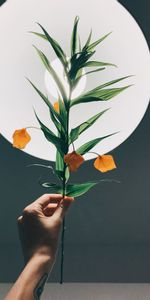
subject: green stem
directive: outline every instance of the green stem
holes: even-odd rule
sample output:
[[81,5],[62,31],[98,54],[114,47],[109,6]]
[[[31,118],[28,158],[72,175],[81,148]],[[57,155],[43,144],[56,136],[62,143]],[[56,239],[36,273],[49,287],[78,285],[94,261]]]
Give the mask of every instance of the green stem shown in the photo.
[[27,126],[26,129],[36,129],[40,130],[42,129],[34,126]]
[[[61,242],[61,265],[60,280],[60,284],[64,283],[63,282],[63,274],[64,258],[64,245],[65,229],[66,229],[65,226],[65,218],[64,216],[62,227]],[[65,172],[66,168],[66,164],[64,162],[64,169],[63,174],[64,172],[63,179],[63,198],[65,197],[66,187]]]
[[62,250],[61,251],[61,269],[60,280],[60,284],[64,283],[63,282],[63,273],[64,259],[64,244],[65,230],[66,229],[65,226],[65,217],[63,220],[62,230],[61,241]]
[[86,152],[89,153],[96,154],[98,156],[102,156],[96,152],[90,151]]
[[[66,228],[65,223],[65,217],[64,217],[62,226],[61,241],[61,262],[60,279],[60,284],[64,283],[63,282],[63,278],[64,264],[64,249],[65,233]],[[63,198],[65,197],[66,191],[66,181],[65,174],[66,168],[67,166],[65,162],[64,161],[63,176],[63,180],[62,184],[63,190]],[[67,148],[69,148],[69,141],[68,137],[69,133],[69,112],[70,108],[68,105],[67,112]],[[71,88],[70,90],[69,97],[69,102],[71,98]]]

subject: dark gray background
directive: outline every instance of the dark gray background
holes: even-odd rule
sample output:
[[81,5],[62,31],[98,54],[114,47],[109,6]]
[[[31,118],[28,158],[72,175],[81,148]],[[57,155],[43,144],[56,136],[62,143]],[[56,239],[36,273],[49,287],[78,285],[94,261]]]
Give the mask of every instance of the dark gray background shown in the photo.
[[[112,172],[102,175],[92,167],[92,161],[88,162],[81,166],[80,172],[74,174],[72,180],[78,182],[83,182],[90,179],[107,178],[113,178],[121,180],[121,184],[116,184],[104,183],[91,190],[87,195],[77,199],[72,206],[67,217],[64,280],[68,282],[150,282],[150,195],[149,180],[150,156],[149,123],[150,109],[148,109],[142,121],[136,130],[122,145],[118,147],[112,152],[117,162],[118,168]],[[0,175],[1,207],[0,230],[0,282],[10,282],[15,280],[23,265],[23,260],[17,231],[16,220],[25,206],[40,195],[49,190],[43,190],[37,183],[40,173],[46,176],[45,171],[35,168],[26,168],[25,166],[32,163],[38,163],[43,162],[20,151],[12,148],[11,144],[6,141],[1,135],[0,137]],[[150,2],[147,0],[139,1],[123,0],[119,2],[122,2],[134,16],[143,30],[147,38],[150,43],[149,16]],[[59,281],[59,275],[60,257],[58,252],[58,258],[51,275],[50,281]]]

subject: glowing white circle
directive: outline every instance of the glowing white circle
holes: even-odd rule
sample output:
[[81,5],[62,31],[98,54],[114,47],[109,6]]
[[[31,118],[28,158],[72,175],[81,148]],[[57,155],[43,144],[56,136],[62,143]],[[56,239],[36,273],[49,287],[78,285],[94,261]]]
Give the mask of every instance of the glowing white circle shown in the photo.
[[[36,44],[52,61],[56,58],[51,48],[43,41],[28,33],[29,30],[38,31],[39,29],[34,22],[40,22],[63,47],[69,56],[70,37],[74,18],[78,14],[80,18],[79,29],[82,41],[84,42],[91,28],[93,29],[93,41],[108,32],[113,31],[112,35],[107,38],[97,49],[95,59],[117,64],[118,68],[108,68],[104,71],[94,75],[90,75],[86,83],[86,91],[104,82],[130,74],[135,74],[135,77],[128,79],[123,83],[115,86],[119,86],[134,83],[132,87],[112,100],[105,102],[95,102],[88,104],[80,105],[72,108],[70,123],[70,129],[84,121],[96,113],[106,108],[112,107],[96,124],[81,135],[79,139],[75,144],[76,148],[86,142],[96,137],[103,136],[113,132],[120,131],[119,133],[103,141],[93,148],[97,152],[101,154],[108,153],[119,145],[129,137],[138,125],[143,117],[148,105],[150,88],[149,80],[150,76],[150,59],[148,46],[141,30],[136,22],[126,9],[115,0],[95,0],[91,1],[83,0],[76,0],[73,5],[72,1],[68,0],[59,1],[59,0],[43,1],[45,2],[34,0],[8,0],[0,9],[0,38],[1,42],[0,57],[0,80],[1,84],[0,91],[1,96],[0,123],[0,131],[7,140],[12,141],[12,134],[15,129],[30,126],[37,126],[37,122],[33,113],[32,106],[34,106],[41,120],[54,131],[54,126],[50,120],[47,108],[26,81],[25,76],[29,77],[41,90],[46,92],[44,77],[45,71],[31,46],[32,44]],[[47,142],[41,132],[37,130],[29,130],[32,136],[32,140],[25,149],[25,152],[37,157],[54,161],[55,159],[55,150],[54,146]],[[89,160],[95,156],[91,154],[84,157]],[[61,13],[58,14],[58,6]]]

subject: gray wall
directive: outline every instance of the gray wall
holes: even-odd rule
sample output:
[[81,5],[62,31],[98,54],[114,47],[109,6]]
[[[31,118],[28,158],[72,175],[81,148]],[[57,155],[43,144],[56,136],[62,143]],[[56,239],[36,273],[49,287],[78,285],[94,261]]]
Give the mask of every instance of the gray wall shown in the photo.
[[[149,300],[150,290],[150,284],[104,284],[96,283],[92,284],[78,283],[68,283],[61,285],[52,283],[46,285],[42,298],[44,300],[73,300],[144,300]],[[9,284],[0,284],[0,300],[3,300],[10,286]]]
[[[80,172],[73,175],[73,181],[82,182],[90,179],[107,178],[113,178],[121,180],[121,184],[114,184],[104,183],[92,190],[85,196],[76,199],[67,217],[67,227],[66,238],[64,279],[68,282],[150,282],[150,194],[149,183],[150,151],[149,126],[150,108],[146,113],[141,123],[136,130],[122,145],[118,147],[112,152],[117,162],[118,168],[115,170],[103,176],[91,167],[92,161],[86,163],[80,168]],[[31,169],[26,168],[25,166],[32,163],[40,163],[40,160],[23,153],[15,149],[1,136],[0,139],[0,180],[1,202],[0,235],[0,282],[10,282],[15,280],[23,265],[23,261],[17,232],[16,219],[20,214],[23,208],[34,199],[48,190],[43,190],[37,183],[41,171],[35,168]],[[150,32],[148,28],[149,14],[149,4],[147,0],[139,1],[122,0],[121,2],[130,10],[141,26],[146,35],[148,41],[150,41]],[[57,282],[59,278],[60,257],[58,252],[58,259],[56,264],[53,269],[50,279],[51,282]],[[46,171],[42,171],[43,177]]]

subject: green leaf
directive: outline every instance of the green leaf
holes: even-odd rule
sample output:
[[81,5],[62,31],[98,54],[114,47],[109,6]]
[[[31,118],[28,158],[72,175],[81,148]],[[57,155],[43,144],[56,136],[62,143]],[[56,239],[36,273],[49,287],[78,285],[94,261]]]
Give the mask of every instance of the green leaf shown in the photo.
[[101,71],[105,70],[105,68],[97,68],[99,69],[92,70],[88,72],[85,73],[77,78],[79,80],[84,76],[88,75],[89,74]]
[[133,77],[133,75],[128,75],[130,76],[126,76],[110,81],[105,83],[95,88],[88,93],[90,93],[101,89],[114,84],[119,82],[128,78]]
[[62,83],[54,69],[51,65],[49,61],[43,52],[40,50],[35,46],[33,46],[36,50],[41,60],[48,71],[52,76],[56,83],[59,89],[65,103],[67,106],[67,95]]
[[[55,170],[56,175],[60,178],[58,179],[62,179],[60,180],[63,181],[63,173],[64,175],[63,171],[61,171]],[[67,182],[70,176],[69,168],[67,167],[65,171],[65,181]]]
[[131,86],[132,85],[127,85],[129,86],[126,86],[118,88],[106,89],[98,90],[88,95],[88,97],[96,97],[98,99],[103,101],[108,100],[116,96],[123,91]]
[[85,182],[87,183],[75,184],[69,184],[67,185],[66,194],[68,196],[74,197],[78,197],[84,194],[97,184],[96,182]]
[[76,150],[77,153],[81,155],[83,155],[87,153],[89,151],[101,141],[108,137],[113,135],[117,133],[118,132],[111,134],[110,134],[106,136],[94,139],[84,144],[80,147],[77,149]]
[[72,100],[70,104],[70,108],[71,107],[80,103],[83,103],[97,101],[106,101],[111,99],[116,96],[122,92],[126,89],[130,87],[132,85],[130,85],[123,87],[119,88],[109,89],[98,90],[94,92],[90,92],[84,95]]
[[76,140],[82,132],[83,132],[95,123],[105,112],[109,110],[109,109],[110,108],[106,109],[97,114],[90,118],[86,121],[81,124],[75,128],[71,130],[70,135],[70,143]]
[[[57,150],[56,155],[55,170],[55,172],[61,180],[63,180],[64,172],[64,162],[63,157]],[[68,168],[67,166],[65,172],[65,176],[66,182],[67,182],[70,176],[70,173]]]
[[44,33],[45,36],[48,42],[49,42],[53,49],[55,53],[63,65],[66,71],[66,68],[68,64],[66,55],[61,47],[56,40],[53,39],[44,28],[43,26],[38,23],[37,23],[40,27]]
[[66,167],[65,174],[66,182],[69,180],[70,176],[70,172],[68,167]]
[[35,167],[33,166],[46,168],[53,170],[53,167],[48,165],[38,164],[31,164],[26,166],[27,167],[33,167],[31,166]]
[[62,187],[54,183],[44,182],[40,182],[41,186],[45,188],[48,188],[51,192],[61,194],[63,193]]
[[55,117],[55,116],[50,109],[50,113],[51,119],[59,133],[62,134],[62,127],[60,123],[59,123]]
[[47,41],[47,39],[45,35],[37,32],[31,31],[28,32],[31,33]]
[[80,36],[78,36],[78,40],[79,48],[79,52],[81,52],[82,51],[81,44]]
[[55,171],[53,167],[48,165],[40,164],[31,164],[26,166],[27,167],[40,167],[48,169],[50,169],[54,175],[55,173]]
[[[54,115],[50,110],[50,115],[52,120],[60,135],[60,138],[64,140],[65,142],[67,139],[67,128],[66,115],[66,111],[61,99],[59,99],[59,113],[58,113],[62,121],[62,123],[60,124],[55,117]],[[64,112],[63,114],[62,110],[63,108]],[[64,114],[65,112],[65,116]],[[63,123],[63,127],[62,125]],[[65,126],[65,130],[64,128]]]
[[60,180],[63,181],[63,171],[55,170],[55,173]]
[[63,155],[61,155],[57,150],[56,155],[55,170],[58,171],[59,171],[63,172],[64,166]]
[[113,32],[110,32],[104,36],[93,43],[91,44],[87,47],[87,51],[92,51],[93,49],[94,48],[99,44],[111,34]]
[[91,30],[86,43],[82,50],[83,51],[85,51],[89,45],[91,40],[92,34],[92,28]]
[[[91,181],[85,183],[75,184],[68,184],[66,187],[66,196],[73,197],[78,197],[84,194],[90,190],[91,188],[100,183],[105,182],[111,182],[120,183],[120,181],[111,179],[101,179],[103,180]],[[52,192],[57,193],[63,194],[63,192],[62,187],[54,183],[45,182],[40,184],[45,188],[47,188],[51,190]]]
[[72,57],[75,53],[76,55],[77,49],[77,43],[78,45],[77,40],[77,36],[78,38],[77,34],[77,30],[79,19],[79,18],[77,15],[74,22],[74,24],[71,40],[71,55]]
[[[128,78],[133,76],[134,75],[130,75],[128,76],[127,76],[113,80],[98,86],[90,91],[78,97],[71,101],[70,106],[76,105],[76,104],[80,103],[96,101],[103,101],[103,99],[97,99],[97,91],[98,93],[100,89],[101,91],[103,87],[104,88],[108,86],[112,85],[121,81]],[[105,92],[106,91],[108,90],[104,90],[104,94]],[[128,86],[124,88],[130,87]],[[103,91],[102,94],[103,96]]]
[[85,51],[74,55],[71,59],[70,61],[71,67],[69,72],[68,75],[70,79],[70,80],[74,80],[76,77],[79,70],[84,67],[84,64],[94,55],[95,51],[91,52],[89,52],[89,53]]
[[107,66],[111,66],[118,67],[114,64],[113,64],[105,62],[93,61],[88,61],[90,62],[86,62],[84,65],[84,67],[94,67]]
[[67,111],[65,106],[64,105],[64,104],[61,99],[59,95],[58,97],[59,109],[59,113],[64,123],[66,128],[67,128]]
[[68,185],[67,186],[67,191],[66,195],[69,196],[74,197],[78,197],[84,194],[90,190],[91,188],[100,183],[105,182],[111,182],[120,183],[120,181],[111,179],[101,179],[103,180],[91,181],[85,183]]
[[[68,184],[66,188],[66,195],[69,196],[76,197],[80,196],[84,194],[98,183],[99,182],[86,182],[88,183],[74,184]],[[42,186],[49,189],[54,192],[63,194],[62,193],[62,187],[54,183],[45,182],[40,184],[42,185]]]
[[49,108],[51,112],[57,119],[61,124],[63,127],[65,131],[66,129],[66,125],[61,117],[54,108],[50,101],[48,99],[35,85],[27,78],[27,79],[29,82],[40,96],[44,101],[45,103]]
[[35,115],[40,125],[41,129],[43,132],[47,140],[53,144],[62,155],[66,152],[66,147],[64,141],[56,136],[54,133],[41,122],[36,113],[35,111]]

